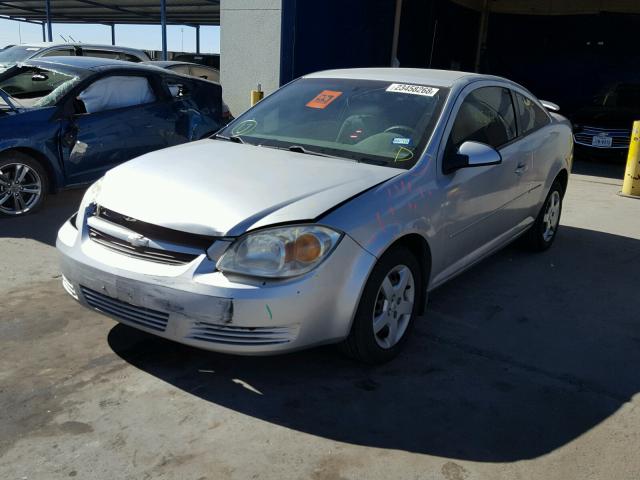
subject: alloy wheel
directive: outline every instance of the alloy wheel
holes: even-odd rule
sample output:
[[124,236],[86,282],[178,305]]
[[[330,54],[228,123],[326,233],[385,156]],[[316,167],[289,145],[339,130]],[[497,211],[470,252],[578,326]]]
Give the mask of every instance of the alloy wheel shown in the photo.
[[379,288],[373,310],[373,329],[376,342],[381,348],[390,349],[401,340],[409,324],[413,310],[415,295],[415,282],[411,270],[406,265],[398,265],[387,273]]
[[36,205],[41,197],[42,193],[42,180],[37,172],[32,168],[27,165],[20,163],[10,163],[0,167],[0,212],[9,215],[21,215],[26,213]]
[[549,242],[555,234],[559,223],[561,204],[561,198],[560,193],[556,190],[554,190],[549,198],[543,218],[544,229],[543,234],[543,238],[545,242]]

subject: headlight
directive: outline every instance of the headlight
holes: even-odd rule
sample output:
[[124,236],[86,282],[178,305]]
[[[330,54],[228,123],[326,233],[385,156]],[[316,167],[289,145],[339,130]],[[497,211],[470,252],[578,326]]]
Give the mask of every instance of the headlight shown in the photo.
[[89,205],[95,202],[100,192],[102,182],[104,177],[102,177],[90,186],[85,193],[81,202],[76,219],[76,228],[81,231],[82,224],[84,220],[85,211]]
[[235,241],[217,262],[217,268],[222,271],[262,277],[290,277],[303,274],[318,266],[331,252],[341,238],[341,234],[327,227],[312,225],[300,225],[287,227],[265,229],[248,234]]

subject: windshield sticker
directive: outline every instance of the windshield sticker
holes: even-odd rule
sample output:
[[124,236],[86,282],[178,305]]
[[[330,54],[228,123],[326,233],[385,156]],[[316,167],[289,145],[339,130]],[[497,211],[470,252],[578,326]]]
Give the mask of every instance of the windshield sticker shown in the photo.
[[313,99],[306,104],[307,107],[318,109],[324,109],[334,101],[340,96],[342,95],[342,92],[336,91],[327,90],[323,90]]
[[394,83],[389,86],[386,90],[387,92],[404,93],[425,96],[433,97],[439,90],[438,88],[419,85],[404,84],[400,84]]
[[411,138],[397,137],[392,140],[392,144],[397,145],[407,145],[407,146],[411,144]]
[[257,125],[257,120],[250,119],[241,122],[237,125],[231,130],[232,135],[246,135],[253,131]]

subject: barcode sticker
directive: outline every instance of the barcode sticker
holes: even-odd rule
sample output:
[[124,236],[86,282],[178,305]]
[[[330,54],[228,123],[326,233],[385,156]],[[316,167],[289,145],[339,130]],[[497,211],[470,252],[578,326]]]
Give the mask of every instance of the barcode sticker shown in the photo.
[[440,89],[433,87],[419,85],[403,84],[394,83],[389,86],[386,90],[387,92],[391,92],[412,94],[433,97]]

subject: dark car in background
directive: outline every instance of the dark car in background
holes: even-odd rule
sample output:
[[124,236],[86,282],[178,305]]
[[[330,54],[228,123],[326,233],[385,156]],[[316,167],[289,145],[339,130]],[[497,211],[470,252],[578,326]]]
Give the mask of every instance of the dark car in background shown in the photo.
[[[218,83],[220,83],[220,73],[217,69],[193,63],[170,60],[168,61],[156,61],[144,62],[147,64],[152,65],[169,70],[175,73],[194,77]],[[234,118],[226,103],[223,100],[223,110],[222,114],[224,122],[228,122],[234,119]]]
[[220,69],[220,55],[218,54],[187,53],[177,53],[173,56],[172,60],[193,63],[208,66],[216,69]]
[[222,126],[222,90],[219,84],[175,74],[160,68],[115,60],[84,57],[54,57],[46,59],[26,61],[0,74],[0,215],[18,216],[32,212],[42,204],[47,193],[71,186],[85,184],[98,178],[114,166],[145,153],[209,136]]
[[134,62],[141,62],[148,61],[150,58],[144,51],[131,48],[108,45],[101,45],[78,43],[61,43],[44,42],[40,43],[26,44],[8,46],[0,52],[0,72],[20,62],[33,59],[56,56],[84,56],[95,57]]
[[595,95],[591,103],[575,111],[571,116],[573,125],[576,154],[589,157],[607,157],[613,159],[625,159],[627,154],[632,127],[634,120],[640,120],[640,83],[626,82],[617,82],[607,86],[599,94]]
[[167,61],[155,61],[147,62],[145,63],[167,69],[177,73],[204,79],[220,83],[220,73],[218,69],[199,64],[181,61],[169,60]]

